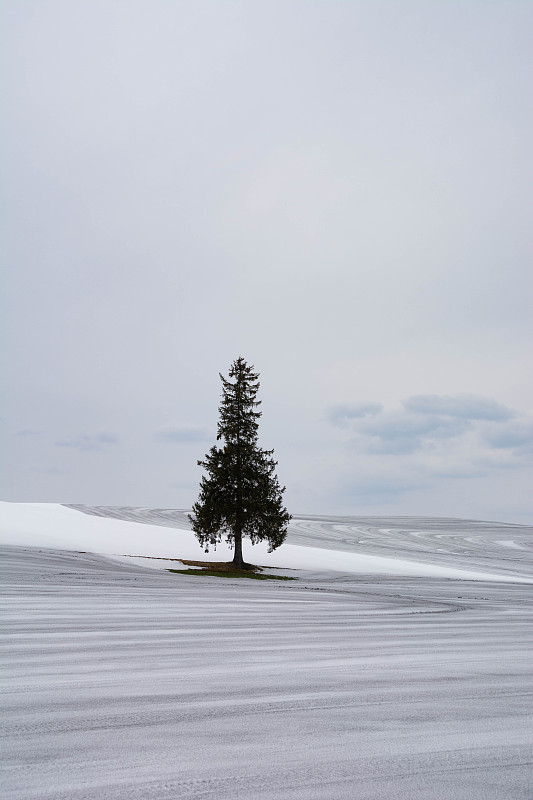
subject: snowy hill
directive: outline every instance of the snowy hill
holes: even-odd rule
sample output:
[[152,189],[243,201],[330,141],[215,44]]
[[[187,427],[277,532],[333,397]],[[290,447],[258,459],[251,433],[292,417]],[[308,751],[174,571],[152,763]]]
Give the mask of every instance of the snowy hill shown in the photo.
[[[317,517],[302,516],[292,519],[286,544],[270,555],[265,544],[252,545],[245,541],[245,558],[254,563],[279,569],[366,574],[413,575],[476,580],[533,580],[533,531],[526,526],[465,520],[423,518]],[[154,568],[165,568],[173,565],[148,559],[231,560],[231,551],[224,543],[206,555],[191,532],[186,512],[178,510],[117,507],[64,506],[52,504],[26,504],[0,503],[0,539],[5,544],[79,550],[115,556],[146,557],[145,565]]]

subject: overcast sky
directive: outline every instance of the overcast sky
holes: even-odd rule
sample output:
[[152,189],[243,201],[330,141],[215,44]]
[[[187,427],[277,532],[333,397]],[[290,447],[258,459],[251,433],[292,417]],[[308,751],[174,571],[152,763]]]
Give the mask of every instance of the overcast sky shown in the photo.
[[532,167],[532,3],[509,0],[324,2],[129,0],[3,0],[0,13],[3,312],[2,500],[187,508],[196,500],[201,472],[196,462],[214,442],[221,388],[219,377],[240,354],[261,373],[261,445],[274,449],[291,513],[435,515],[523,522],[531,520],[527,468],[532,436],[530,348]]

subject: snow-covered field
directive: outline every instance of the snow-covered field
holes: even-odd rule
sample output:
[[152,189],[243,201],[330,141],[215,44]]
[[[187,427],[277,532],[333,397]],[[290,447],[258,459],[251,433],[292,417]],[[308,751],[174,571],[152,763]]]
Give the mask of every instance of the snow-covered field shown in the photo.
[[261,547],[245,550],[245,558],[267,566],[269,573],[298,576],[297,582],[256,581],[176,575],[164,571],[172,558],[228,558],[225,547],[205,556],[190,533],[183,511],[87,508],[5,503],[1,505],[3,616],[3,798],[11,800],[171,800],[178,798],[216,798],[242,800],[526,800],[532,793],[531,642],[532,531],[524,526],[443,519],[296,517],[286,544],[272,555]]

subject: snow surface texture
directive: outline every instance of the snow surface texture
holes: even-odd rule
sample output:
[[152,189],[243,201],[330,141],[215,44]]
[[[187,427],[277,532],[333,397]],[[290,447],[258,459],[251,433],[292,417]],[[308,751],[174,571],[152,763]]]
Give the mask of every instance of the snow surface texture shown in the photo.
[[[531,531],[521,526],[453,520],[338,518],[297,518],[291,528],[290,542],[268,558],[279,557],[280,566],[291,567],[281,556],[307,553],[306,569],[295,582],[265,582],[177,575],[149,568],[162,563],[148,559],[123,561],[93,552],[178,558],[194,545],[179,512],[138,509],[105,511],[119,520],[57,506],[2,504],[4,625],[3,798],[15,800],[171,800],[178,798],[256,800],[524,800],[531,797],[531,587]],[[339,559],[328,573],[323,559]],[[212,560],[225,558],[220,548]],[[445,570],[439,578],[430,568]]]

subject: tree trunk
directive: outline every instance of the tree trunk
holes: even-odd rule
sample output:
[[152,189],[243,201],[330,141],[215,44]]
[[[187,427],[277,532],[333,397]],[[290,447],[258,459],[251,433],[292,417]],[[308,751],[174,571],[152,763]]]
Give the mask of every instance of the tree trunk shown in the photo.
[[232,562],[236,569],[245,569],[246,566],[243,560],[242,553],[242,535],[241,531],[235,531],[234,536],[234,540],[235,548],[233,560]]

